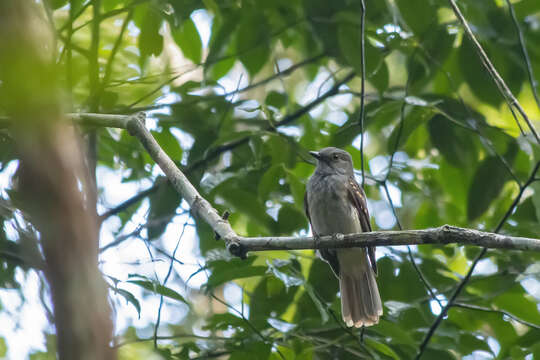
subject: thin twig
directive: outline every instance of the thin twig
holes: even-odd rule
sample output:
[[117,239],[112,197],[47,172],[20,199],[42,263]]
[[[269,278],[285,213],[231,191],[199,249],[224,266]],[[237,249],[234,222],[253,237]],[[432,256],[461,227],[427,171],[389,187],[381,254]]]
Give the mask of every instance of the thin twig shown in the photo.
[[[193,334],[185,333],[179,333],[181,334],[176,334],[165,336],[157,336],[157,340],[173,340],[181,338],[190,338],[204,340],[213,340],[230,341],[231,338],[215,336],[205,336]],[[153,341],[156,337],[152,337],[148,338],[140,338],[132,339],[121,342],[117,342],[113,347],[118,348],[126,345],[135,343]]]
[[540,326],[519,318],[514,315],[503,310],[494,309],[486,307],[483,307],[475,305],[456,302],[451,306],[462,308],[480,311],[498,313],[508,317],[515,321],[533,328],[540,330]]
[[540,110],[540,99],[537,92],[537,87],[538,83],[535,79],[531,62],[526,45],[524,37],[515,13],[514,8],[510,0],[506,0],[509,11],[511,17],[517,33],[520,46],[523,55],[532,92],[538,107]]
[[361,0],[361,28],[360,32],[361,42],[361,80],[360,103],[360,113],[359,117],[360,135],[360,146],[361,168],[362,178],[361,185],[363,189],[365,184],[364,153],[364,129],[365,107],[365,76],[366,78],[365,70],[366,66],[365,65],[365,15],[366,9],[364,0]]
[[109,82],[112,72],[113,65],[115,57],[120,48],[124,35],[128,25],[131,20],[133,13],[131,9],[124,19],[121,28],[120,32],[114,44],[113,48],[109,57],[106,64],[105,73],[101,85],[101,94],[107,86]]
[[[407,245],[409,259],[412,265],[424,286],[433,300],[435,300],[439,305],[442,309],[443,306],[441,302],[437,297],[434,292],[432,287],[416,263],[411,249],[409,245]],[[388,189],[388,185],[386,181],[382,184],[385,191],[386,196],[390,204],[394,217],[396,220],[399,230],[403,230],[394,205]]]
[[138,193],[115,207],[108,210],[99,216],[101,223],[111,216],[113,216],[125,210],[131,206],[137,203],[152,193],[156,192],[163,183],[163,181],[157,180],[153,185],[145,190]]
[[[181,241],[186,229],[188,222],[185,222],[184,224],[176,245],[171,256],[171,259],[168,271],[163,281],[162,285],[165,286],[171,274],[173,269],[175,256]],[[160,294],[160,300],[157,317],[156,323],[154,329],[154,339],[153,344],[155,349],[157,349],[158,333],[161,317],[161,313],[163,304],[164,296]]]
[[[454,0],[448,0],[456,16],[464,28],[467,35],[473,44],[484,66],[489,73],[504,97],[510,109],[515,108],[519,113],[528,126],[536,141],[540,144],[540,137],[521,105],[512,93],[494,66],[478,41],[474,35],[467,22]],[[519,124],[519,120],[515,117],[516,122]]]

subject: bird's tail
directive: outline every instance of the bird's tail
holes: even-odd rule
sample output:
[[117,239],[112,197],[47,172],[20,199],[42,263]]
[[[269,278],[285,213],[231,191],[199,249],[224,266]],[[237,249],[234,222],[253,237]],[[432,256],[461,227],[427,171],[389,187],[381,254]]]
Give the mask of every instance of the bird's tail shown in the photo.
[[350,249],[348,255],[342,256],[338,255],[340,262],[340,285],[342,316],[345,323],[349,327],[353,326],[358,327],[374,325],[378,323],[379,319],[383,312],[382,305],[376,281],[374,272],[370,266],[364,249],[359,260],[357,253],[355,264],[351,264]]

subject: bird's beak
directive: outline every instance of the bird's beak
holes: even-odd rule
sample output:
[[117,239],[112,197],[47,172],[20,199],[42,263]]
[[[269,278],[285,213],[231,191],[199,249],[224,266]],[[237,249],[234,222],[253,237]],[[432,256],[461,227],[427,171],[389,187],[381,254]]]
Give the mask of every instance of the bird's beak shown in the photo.
[[310,151],[309,154],[315,158],[319,160],[320,160],[321,157],[319,152],[315,151]]

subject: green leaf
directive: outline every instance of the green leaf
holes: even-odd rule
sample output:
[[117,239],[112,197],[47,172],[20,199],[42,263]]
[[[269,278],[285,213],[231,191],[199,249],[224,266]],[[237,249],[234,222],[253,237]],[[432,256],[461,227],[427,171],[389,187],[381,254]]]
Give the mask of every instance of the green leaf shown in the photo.
[[286,169],[286,175],[287,183],[289,186],[290,191],[298,208],[304,211],[304,201],[305,185],[299,178],[295,173],[290,170]]
[[254,290],[250,295],[249,300],[250,311],[249,316],[250,321],[254,322],[258,326],[268,327],[268,317],[279,317],[284,313],[292,306],[294,306],[294,299],[301,286],[293,286],[288,288],[284,285],[283,281],[273,276],[265,276],[257,284]]
[[103,1],[101,2],[103,10],[103,11],[108,12],[114,9],[120,4],[124,2],[126,0],[106,0],[108,1]]
[[235,33],[239,23],[239,14],[234,11],[227,11],[224,16],[214,20],[212,25],[212,29],[209,47],[209,52],[205,64],[204,72],[208,75],[210,74],[212,79],[217,81],[227,73],[231,69],[235,62],[236,56],[231,40],[233,39],[232,34]]
[[243,14],[237,34],[236,41],[236,46],[238,57],[252,77],[259,72],[268,60],[270,54],[269,41],[269,35],[270,31],[265,16],[258,12]]
[[114,291],[118,294],[125,298],[127,302],[132,304],[136,309],[138,314],[139,319],[140,319],[140,315],[141,309],[140,303],[134,295],[128,291],[123,289],[115,288]]
[[296,206],[285,202],[279,210],[278,219],[279,234],[287,235],[291,235],[293,231],[299,230],[307,227],[307,219],[303,212],[299,210]]
[[[485,102],[486,102],[497,108],[504,99],[491,76],[483,65],[476,51],[469,39],[464,36],[459,53],[459,59],[460,69],[468,85],[476,97]],[[525,75],[520,67],[515,64],[510,52],[496,47],[491,48],[487,43],[481,43],[484,49],[511,91],[515,94],[519,92]]]
[[397,149],[404,147],[411,134],[421,125],[429,119],[434,114],[434,110],[430,107],[422,106],[414,106],[403,120],[403,123],[399,120],[389,137],[387,144],[388,153],[393,153],[395,149]]
[[536,324],[540,324],[540,314],[538,310],[536,302],[526,295],[521,285],[515,285],[514,287],[494,299],[494,303],[496,307],[506,311],[511,314],[517,317],[531,322]]
[[5,339],[2,337],[0,337],[0,357],[5,357],[7,353],[8,348],[7,347]]
[[191,18],[187,18],[182,22],[181,26],[172,30],[172,35],[175,41],[181,49],[184,56],[189,59],[193,61],[195,64],[199,64],[201,61],[202,47],[202,42],[200,36],[196,27],[194,23]]
[[150,240],[155,239],[162,235],[170,221],[175,214],[175,211],[180,204],[181,198],[174,188],[168,183],[167,183],[159,187],[158,191],[150,195],[149,200],[150,200],[149,223],[147,227],[148,237]]
[[453,124],[444,116],[440,114],[437,114],[429,121],[428,126],[430,136],[432,144],[439,150],[449,163],[456,167],[464,167],[469,165],[476,160],[477,155],[475,152],[474,141],[469,132],[463,129],[460,129]]
[[313,286],[309,283],[305,283],[304,288],[306,292],[319,312],[323,324],[327,322],[328,322],[329,318],[327,307],[324,305],[316,292]]
[[268,199],[271,193],[279,190],[280,188],[279,180],[284,176],[284,168],[282,164],[275,164],[266,171],[261,178],[259,182],[258,189],[259,197],[263,200]]
[[182,302],[189,306],[189,304],[184,297],[174,290],[165,286],[160,284],[153,281],[145,280],[127,280],[127,282],[137,285],[149,291],[169,298],[175,300]]
[[163,128],[160,132],[152,131],[151,133],[154,137],[163,150],[168,154],[170,158],[179,162],[182,158],[182,149],[176,137],[172,135],[169,128]]
[[268,270],[277,278],[281,280],[284,284],[286,288],[294,286],[299,286],[305,283],[305,281],[301,275],[299,269],[295,269],[291,264],[291,261],[275,259],[272,263],[267,259]]
[[270,356],[272,345],[261,341],[256,342],[252,341],[247,343],[242,344],[242,348],[237,350],[233,352],[229,358],[229,360],[253,360],[254,356],[258,359],[265,360]]
[[379,342],[376,341],[369,337],[365,337],[364,339],[366,343],[367,346],[372,348],[379,352],[380,353],[392,358],[393,359],[399,360],[400,358],[389,346],[383,343]]
[[536,215],[537,219],[540,219],[540,182],[538,181],[537,181],[533,183],[528,187],[534,191],[534,196],[532,196],[532,201],[536,210]]
[[[350,23],[344,22],[339,25],[338,32],[338,40],[340,50],[347,64],[354,68],[359,77],[362,73],[362,68],[361,63],[362,59],[361,54],[360,27]],[[372,46],[368,41],[365,41],[365,57],[366,79],[369,79],[379,67],[379,65],[383,59],[381,51]],[[376,81],[381,81],[381,79],[377,79]]]
[[268,269],[264,266],[253,266],[252,264],[256,258],[255,256],[251,256],[244,260],[237,258],[235,258],[228,260],[216,260],[208,262],[208,267],[212,272],[205,286],[209,289],[212,289],[229,281],[256,276],[261,276],[265,274]]
[[468,196],[467,217],[469,221],[474,220],[484,213],[489,207],[493,200],[497,198],[505,183],[509,178],[507,171],[496,157],[490,156],[482,161],[477,168],[473,178],[472,183],[469,188]]
[[156,56],[162,53],[163,47],[163,38],[159,33],[162,23],[162,18],[158,9],[150,4],[144,4],[138,6],[135,11],[134,20],[140,30],[140,34],[138,38],[138,44],[141,54],[140,59],[141,67],[149,56],[154,55]]
[[389,76],[390,76],[388,67],[384,61],[382,61],[376,70],[372,74],[369,78],[369,82],[382,94],[388,87],[389,83]]
[[286,106],[288,102],[288,96],[286,93],[282,93],[275,91],[270,91],[266,97],[265,100],[265,104],[280,109]]
[[70,5],[72,10],[74,14],[77,14],[81,8],[83,4],[86,1],[82,0],[70,0]]
[[397,345],[404,345],[415,346],[416,342],[412,336],[411,332],[406,330],[399,326],[399,322],[397,323],[391,322],[385,319],[381,319],[378,325],[372,329],[382,336],[391,338],[393,343]]
[[407,26],[413,31],[415,35],[420,36],[424,35],[428,30],[432,31],[437,24],[437,19],[436,8],[431,5],[431,1],[421,0],[397,0],[396,3],[402,16],[405,21]]
[[224,313],[222,314],[214,314],[207,320],[205,325],[203,326],[203,330],[219,331],[220,330],[227,330],[231,327],[242,329],[247,327],[246,321],[235,315],[230,313]]
[[68,3],[68,0],[51,0],[50,3],[51,8],[54,10],[55,10],[64,6]]
[[462,356],[470,354],[476,351],[482,350],[492,354],[492,351],[487,342],[476,337],[470,334],[463,334],[459,336],[458,344],[458,348]]

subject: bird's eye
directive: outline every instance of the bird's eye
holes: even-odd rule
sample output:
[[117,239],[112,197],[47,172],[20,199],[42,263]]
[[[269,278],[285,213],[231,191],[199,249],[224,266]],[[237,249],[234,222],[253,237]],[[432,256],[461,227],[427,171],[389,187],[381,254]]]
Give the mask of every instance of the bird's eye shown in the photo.
[[333,157],[334,160],[338,160],[339,158],[340,157],[336,154],[334,154]]

